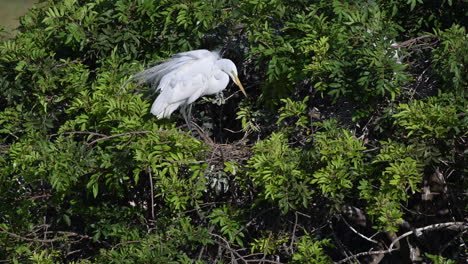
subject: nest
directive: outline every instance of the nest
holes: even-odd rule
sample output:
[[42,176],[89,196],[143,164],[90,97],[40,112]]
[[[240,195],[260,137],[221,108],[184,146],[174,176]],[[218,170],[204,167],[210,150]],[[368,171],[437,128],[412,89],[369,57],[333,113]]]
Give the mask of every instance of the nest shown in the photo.
[[247,135],[238,141],[229,144],[225,143],[221,144],[219,143],[215,143],[209,136],[202,128],[195,124],[194,123],[194,127],[196,131],[207,145],[208,145],[210,149],[206,157],[207,163],[216,167],[224,167],[224,163],[229,161],[242,162],[246,161],[252,156],[251,150],[251,146],[247,145],[245,140]]

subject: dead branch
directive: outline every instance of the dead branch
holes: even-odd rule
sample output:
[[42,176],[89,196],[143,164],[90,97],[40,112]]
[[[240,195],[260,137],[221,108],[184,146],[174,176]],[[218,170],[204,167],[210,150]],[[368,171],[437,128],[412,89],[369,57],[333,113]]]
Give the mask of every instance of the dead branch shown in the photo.
[[291,241],[289,247],[291,251],[292,254],[294,254],[294,243],[296,231],[297,226],[298,222],[298,214],[299,213],[295,212],[295,220],[292,232],[292,236]]
[[237,255],[237,258],[234,258],[234,260],[236,259],[240,259],[246,263],[247,263],[247,260],[246,260],[235,250],[231,248],[229,241],[228,241],[221,236],[218,235],[214,233],[208,233],[211,235],[219,239],[225,243],[219,243],[217,244],[223,247],[228,250],[231,254],[233,254]]
[[150,186],[151,203],[151,215],[153,220],[155,219],[154,208],[154,199],[153,180],[151,171],[151,167],[148,167],[149,176]]
[[378,242],[377,241],[367,237],[359,232],[350,225],[345,218],[346,217],[341,216],[341,218],[343,221],[348,227],[348,228],[361,237],[366,240],[373,243],[378,244]]
[[79,240],[86,239],[90,239],[92,238],[86,235],[81,235],[73,232],[59,231],[47,231],[43,234],[51,233],[49,234],[59,234],[63,235],[63,236],[51,239],[42,239],[30,238],[22,236],[19,235],[8,231],[2,227],[0,225],[0,233],[6,234],[10,236],[21,240],[33,242],[46,243],[52,243],[57,241],[62,240],[68,237],[78,237],[81,239]]
[[59,134],[51,134],[49,137],[49,138],[61,135],[67,135],[82,134],[95,136],[99,136],[103,137],[107,136],[107,135],[99,133],[87,131],[72,131],[68,132],[64,132]]
[[[92,145],[96,143],[97,142],[114,138],[121,137],[121,136],[134,135],[147,134],[153,132],[153,131],[130,131],[132,132],[127,132],[114,135],[106,136],[104,136],[93,141],[88,144],[91,145]],[[179,132],[171,131],[154,131],[155,134],[156,133],[176,133],[180,134]],[[169,142],[161,142],[161,144],[165,144]],[[183,134],[185,134],[184,132]]]
[[347,257],[335,263],[337,264],[344,263],[348,261],[353,259],[357,259],[358,257],[374,255],[387,254],[400,249],[398,247],[394,247],[400,240],[415,233],[416,236],[420,236],[422,232],[435,230],[447,228],[452,229],[454,228],[464,230],[468,229],[468,223],[464,222],[448,222],[446,223],[435,224],[413,230],[405,233],[393,240],[388,249],[386,250],[375,251],[363,252]]
[[395,43],[391,45],[391,46],[395,48],[410,47],[412,46],[419,41],[424,39],[431,38],[437,38],[436,36],[432,35],[424,35],[415,38],[404,41],[400,43]]
[[121,246],[125,246],[131,244],[141,243],[144,241],[142,240],[131,240],[127,241],[121,242],[113,246],[111,249],[112,250],[116,248]]
[[[143,130],[141,131],[132,131],[118,134],[114,135],[107,135],[100,133],[93,132],[87,131],[75,131],[65,132],[58,134],[53,134],[49,136],[52,137],[61,135],[65,135],[82,134],[94,136],[98,136],[100,137],[90,142],[89,145],[92,145],[100,141],[106,140],[119,137],[130,135],[138,135],[151,133],[166,134],[179,134],[188,136],[194,138],[194,137],[182,131],[161,130],[153,131]],[[158,142],[158,144],[164,144],[171,143],[168,141],[166,142]]]
[[272,260],[265,259],[263,258],[264,259],[252,260],[247,260],[246,263],[264,263],[262,262],[269,263],[278,264],[282,264],[284,263]]

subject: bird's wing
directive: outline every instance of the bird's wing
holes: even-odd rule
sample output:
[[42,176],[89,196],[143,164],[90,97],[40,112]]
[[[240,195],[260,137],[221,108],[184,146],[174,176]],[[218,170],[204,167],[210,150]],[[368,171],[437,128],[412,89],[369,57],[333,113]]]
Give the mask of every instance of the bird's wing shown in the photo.
[[166,80],[165,79],[167,76],[160,82],[162,83],[167,81],[166,85],[161,88],[161,92],[156,100],[162,103],[170,105],[171,104],[190,104],[203,95],[207,86],[207,79],[205,75],[201,73],[199,73],[190,76],[190,78],[185,77],[179,78],[175,76]]
[[173,58],[178,58],[193,59],[197,60],[198,59],[202,59],[206,58],[213,57],[213,59],[220,59],[220,57],[219,52],[215,51],[212,51],[214,52],[204,49],[198,49],[200,50],[196,50],[184,52],[179,53],[174,55]]
[[146,83],[150,84],[153,89],[158,90],[163,89],[167,84],[162,85],[162,79],[167,76],[172,76],[180,72],[184,72],[180,69],[186,69],[189,67],[197,68],[197,63],[202,65],[207,61],[217,61],[220,57],[219,53],[201,49],[202,50],[196,50],[175,54],[172,58],[165,61],[160,64],[148,69],[141,72],[133,76],[129,81],[138,81],[138,85]]
[[196,94],[199,94],[197,98],[204,94],[208,84],[208,80],[212,77],[213,73],[215,59],[214,61],[212,57],[209,57],[197,60],[193,60],[184,64],[178,68],[167,74],[160,81],[158,88],[162,93],[174,94],[173,100],[185,100]]
[[[202,74],[198,74],[190,78],[186,78],[179,80],[175,79],[169,80],[169,82],[165,88],[161,90],[161,92],[152,105],[151,112],[159,118],[164,117],[169,117],[176,109],[182,105],[186,105],[190,104],[202,95],[203,91],[206,86],[206,82],[204,77]],[[162,81],[164,81],[164,77]]]

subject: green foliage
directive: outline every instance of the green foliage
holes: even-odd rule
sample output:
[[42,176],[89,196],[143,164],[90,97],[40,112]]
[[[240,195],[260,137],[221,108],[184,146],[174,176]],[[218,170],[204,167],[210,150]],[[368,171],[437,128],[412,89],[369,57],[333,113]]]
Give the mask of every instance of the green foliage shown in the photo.
[[241,230],[242,225],[240,220],[238,211],[226,206],[224,206],[221,208],[214,209],[208,217],[210,219],[210,223],[219,227],[221,233],[229,238],[229,241],[236,242],[238,245],[243,246],[243,240],[244,234]]
[[300,240],[297,244],[297,252],[293,256],[292,263],[312,263],[323,264],[332,262],[330,258],[324,251],[324,247],[332,247],[331,241],[329,239],[317,240],[311,237],[311,236],[307,234],[302,236]]
[[284,243],[285,243],[290,239],[288,238],[280,238],[282,237],[275,239],[275,238],[273,234],[269,233],[267,236],[256,239],[251,244],[251,253],[254,254],[255,252],[262,253],[270,255],[276,254],[277,252],[277,247]]
[[409,104],[400,104],[397,109],[399,112],[393,115],[396,124],[409,131],[406,136],[408,137],[415,136],[423,138],[430,137],[440,139],[446,138],[454,134],[461,133],[460,128],[466,127],[466,120],[461,120],[462,112],[456,107],[458,106],[433,97],[426,102],[419,100],[414,100]]
[[320,155],[321,168],[316,171],[313,175],[314,179],[312,182],[317,184],[324,196],[333,198],[339,201],[343,200],[347,195],[349,190],[351,190],[355,181],[360,178],[363,168],[363,155],[362,150],[366,149],[362,145],[362,141],[356,139],[354,135],[345,129],[338,129],[336,123],[332,121],[323,123],[325,131],[314,134],[314,144]]
[[455,264],[456,262],[452,260],[445,258],[442,256],[438,255],[434,255],[426,253],[425,252],[425,256],[435,264]]
[[[380,97],[390,97],[394,99],[400,92],[400,86],[409,80],[408,74],[404,73],[405,66],[394,58],[396,49],[391,47],[392,42],[388,39],[393,39],[400,28],[394,24],[388,23],[387,14],[376,6],[360,7],[339,1],[329,1],[322,4],[309,5],[302,11],[297,12],[298,4],[288,4],[283,7],[290,12],[272,12],[271,16],[261,17],[253,16],[250,20],[250,28],[249,39],[253,45],[251,53],[266,65],[268,81],[265,88],[267,97],[282,96],[289,91],[282,90],[283,85],[289,86],[285,81],[294,85],[308,77],[316,90],[322,93],[327,93],[336,99],[342,96],[349,95],[365,102],[370,102]],[[275,25],[274,19],[286,19],[282,16],[289,16],[285,25]],[[279,27],[283,34],[276,34]],[[280,5],[285,4],[282,0]]]
[[[341,222],[344,206],[363,211],[358,230],[367,236],[374,232],[386,232],[371,238],[385,245],[402,224],[417,227],[448,220],[463,221],[467,131],[466,98],[468,53],[464,1],[377,0],[373,1],[231,0],[204,1],[134,0],[44,0],[22,17],[17,35],[0,38],[0,248],[0,262],[25,263],[215,263],[276,261],[299,263],[330,263],[344,258],[341,252],[360,252],[367,245],[348,243],[360,238]],[[229,100],[202,100],[194,105],[193,119],[203,130],[188,131],[177,113],[170,119],[157,119],[148,112],[155,95],[130,83],[122,88],[131,75],[178,52],[199,48],[221,49],[223,56],[234,60],[249,95],[246,99],[233,93],[230,85],[225,91]],[[436,249],[437,256],[422,252],[420,257],[439,263],[449,263],[467,250],[455,242]],[[438,240],[438,235],[427,231],[419,240]],[[435,232],[456,241],[453,231],[440,230]],[[400,254],[403,263],[410,259]]]
[[243,131],[247,132],[248,131],[259,131],[259,128],[257,124],[257,113],[254,112],[251,105],[242,105],[242,103],[239,107],[239,111],[236,114],[236,119],[240,120],[241,122],[241,126]]
[[376,177],[361,180],[358,188],[360,191],[360,196],[369,203],[368,208],[368,214],[377,220],[377,227],[385,229],[389,231],[398,231],[398,225],[403,222],[403,213],[400,209],[400,203],[408,200],[410,196],[407,192],[408,188],[413,195],[418,190],[418,186],[422,179],[421,170],[421,165],[412,156],[414,150],[412,146],[406,146],[390,141],[386,142],[382,142],[382,147],[379,153],[371,163],[377,165]]
[[302,101],[296,102],[293,101],[289,98],[285,99],[281,99],[281,101],[286,104],[285,105],[279,109],[280,114],[277,123],[279,124],[284,120],[291,117],[295,118],[299,118],[298,119],[294,124],[295,127],[299,127],[306,128],[308,127],[308,121],[306,115],[307,103],[309,99],[310,98],[306,96]]
[[439,29],[435,31],[435,35],[441,39],[441,44],[438,48],[433,50],[435,69],[436,72],[444,82],[443,83],[447,91],[456,91],[461,97],[466,95],[466,89],[468,82],[466,71],[466,66],[468,62],[468,36],[465,27],[455,24],[448,29],[444,30]]
[[291,209],[296,209],[298,206],[307,207],[313,192],[309,185],[311,179],[307,174],[300,166],[302,156],[299,149],[289,147],[285,135],[281,133],[273,133],[269,138],[256,144],[253,150],[254,155],[248,162],[248,169],[247,176],[251,177],[252,181],[261,188],[259,195],[264,199],[277,202],[279,207],[284,214]]
[[[160,263],[193,263],[187,253],[195,249],[200,245],[206,245],[212,243],[207,230],[200,227],[193,226],[188,218],[183,218],[176,222],[164,227],[163,231],[154,232],[146,235],[140,240],[135,240],[129,237],[119,243],[109,250],[101,249],[100,256],[96,259],[96,263],[151,263],[155,262]],[[167,219],[164,221],[171,221]]]

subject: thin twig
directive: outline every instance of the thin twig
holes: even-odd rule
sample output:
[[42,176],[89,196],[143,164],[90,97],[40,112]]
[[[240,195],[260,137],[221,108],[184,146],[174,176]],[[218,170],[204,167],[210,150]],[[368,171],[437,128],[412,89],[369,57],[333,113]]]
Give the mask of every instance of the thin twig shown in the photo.
[[27,198],[30,200],[34,200],[44,198],[48,198],[53,196],[50,194],[44,194],[42,195],[38,195]]
[[332,229],[332,232],[331,232],[334,239],[338,245],[337,245],[342,254],[343,254],[347,257],[349,257],[347,253],[352,254],[352,253],[341,241],[337,236],[335,231],[334,230],[332,222],[329,219],[328,224],[331,231]]
[[215,145],[214,141],[210,138],[208,134],[197,124],[193,122],[192,123],[192,124],[199,134],[202,137],[206,144],[210,145],[211,146]]
[[114,135],[108,136],[104,136],[95,140],[94,140],[88,144],[92,145],[97,142],[104,140],[115,138],[128,135],[133,135],[144,134],[151,133],[151,131],[130,131],[132,132],[127,132]]
[[71,251],[67,253],[67,256],[69,256],[77,253],[82,251],[82,249],[76,249],[78,250]]
[[201,248],[200,252],[199,252],[197,260],[199,260],[200,261],[202,257],[204,250],[206,246],[207,245],[203,245]]
[[298,214],[306,217],[310,219],[311,218],[313,217],[311,216],[306,214],[299,211],[296,211]]
[[153,180],[151,171],[151,167],[148,167],[149,174],[150,186],[151,203],[151,215],[153,220],[155,219],[154,208],[154,201],[153,184]]
[[260,263],[258,262],[262,263],[264,262],[267,263],[279,264],[283,264],[284,263],[280,262],[272,260],[265,259],[263,258],[264,259],[254,260],[247,260],[246,263]]
[[66,238],[67,237],[74,236],[79,237],[82,239],[90,239],[90,237],[85,235],[82,235],[72,232],[56,231],[46,232],[49,233],[63,234],[64,236],[56,238],[50,239],[37,239],[25,237],[16,234],[8,231],[2,227],[0,227],[0,233],[6,234],[12,237],[22,240],[34,242],[45,243],[52,243]]
[[293,228],[291,242],[289,247],[291,251],[292,254],[294,254],[294,250],[293,246],[294,244],[295,236],[298,220],[298,214],[296,210],[295,215],[295,222]]
[[[64,132],[60,134],[53,134],[49,136],[51,137],[60,135],[73,134],[85,134],[94,136],[98,136],[101,137],[94,140],[89,143],[91,145],[103,140],[106,140],[123,136],[132,135],[146,134],[150,133],[167,134],[179,134],[187,136],[194,138],[194,137],[182,131],[161,130],[153,131],[143,130],[141,131],[132,131],[118,134],[114,135],[107,135],[99,133],[86,131],[78,131]],[[158,142],[158,144],[163,144],[170,143],[169,141],[167,142]]]
[[45,231],[43,235],[43,238],[44,240],[47,239],[47,235],[49,226],[47,223],[47,218],[48,217],[44,216],[43,221],[44,224],[42,225],[45,227]]
[[341,216],[341,218],[346,225],[355,233],[366,240],[373,243],[378,244],[378,242],[377,241],[367,237],[359,232],[350,225],[345,218],[346,217]]
[[144,241],[142,240],[131,240],[127,241],[121,242],[113,246],[111,249],[112,250],[120,246],[124,246],[130,244],[140,243]]
[[400,43],[395,43],[391,45],[391,46],[395,48],[408,47],[412,46],[415,43],[420,40],[428,38],[437,38],[436,36],[432,35],[424,35],[415,38],[404,41]]
[[225,243],[223,244],[218,244],[221,246],[225,248],[231,252],[232,253],[236,254],[239,259],[240,259],[246,263],[248,262],[238,253],[238,252],[231,248],[230,243],[225,239],[221,236],[218,235],[214,233],[208,233],[211,235],[223,241]]
[[196,164],[209,163],[210,160],[193,161],[180,161],[164,159],[160,159],[163,161],[169,162],[172,163],[189,164]]
[[62,135],[79,134],[83,134],[97,136],[106,137],[107,135],[99,133],[86,131],[72,131],[68,132],[64,132],[59,134],[52,134],[48,137],[52,137]]
[[243,5],[245,4],[243,3],[241,3],[235,6],[221,9],[223,11],[231,11],[236,9],[242,6]]

